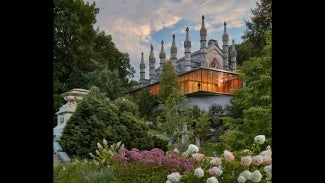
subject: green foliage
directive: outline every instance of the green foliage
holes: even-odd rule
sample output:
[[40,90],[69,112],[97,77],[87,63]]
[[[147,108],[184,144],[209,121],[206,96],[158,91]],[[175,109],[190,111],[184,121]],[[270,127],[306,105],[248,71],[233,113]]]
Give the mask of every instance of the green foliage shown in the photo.
[[124,112],[129,112],[133,114],[134,116],[138,118],[139,114],[139,112],[137,104],[130,100],[129,98],[125,97],[121,97],[114,100],[114,104],[118,107],[118,115],[122,115],[120,114]]
[[251,21],[245,21],[246,28],[244,37],[242,38],[252,43],[254,47],[258,50],[262,50],[266,44],[265,35],[267,31],[271,31],[272,29],[272,0],[261,0],[260,3],[256,1],[256,8],[251,10],[251,11],[253,15],[251,19]]
[[113,179],[113,171],[112,167],[105,167],[97,166],[95,162],[84,159],[82,160],[73,159],[71,162],[62,163],[58,165],[53,168],[53,183],[87,183],[110,182],[115,179]]
[[[57,111],[65,102],[59,96],[63,93],[75,88],[82,88],[87,89],[94,85],[100,88],[100,90],[113,100],[124,94],[130,88],[128,77],[132,77],[135,72],[130,63],[128,54],[120,52],[115,46],[110,35],[106,35],[104,31],[94,30],[94,25],[96,22],[96,16],[99,11],[94,1],[92,4],[83,0],[54,0],[53,15],[53,100],[53,111]],[[53,113],[53,123],[56,124],[56,117]]]
[[245,41],[241,43],[237,45],[236,44],[237,58],[237,64],[238,66],[242,65],[243,62],[247,60],[251,57],[259,56],[260,54],[260,49],[255,48],[253,44],[254,43],[252,43],[248,41]]
[[158,101],[163,104],[165,104],[169,96],[170,94],[171,96],[172,91],[176,91],[175,90],[179,91],[179,86],[177,74],[175,70],[174,66],[170,60],[167,61],[163,63],[162,72],[159,83],[160,85],[160,90],[158,96]]
[[104,138],[111,139],[116,139],[115,133],[110,130],[113,125],[119,125],[119,120],[118,115],[112,111],[108,101],[104,95],[100,92],[98,87],[91,87],[89,94],[84,97],[77,106],[76,110],[68,121],[63,131],[62,136],[60,141],[62,146],[65,151],[71,155],[74,155],[82,157],[86,157],[90,151],[94,150],[97,142]]
[[140,113],[140,117],[147,117],[151,115],[152,111],[151,111],[154,105],[154,99],[155,99],[153,95],[151,95],[148,88],[145,88],[141,93],[138,101],[139,111]]
[[272,100],[271,87],[272,79],[271,75],[272,71],[271,46],[272,45],[270,32],[266,32],[266,38],[268,45],[264,48],[262,52],[264,55],[260,57],[252,57],[243,63],[243,65],[239,67],[239,76],[245,84],[245,87],[234,92],[234,97],[232,101],[234,105],[229,116],[231,117],[226,120],[226,126],[233,132],[228,132],[221,136],[222,140],[229,146],[239,148],[246,148],[249,140],[253,138],[255,134],[265,134],[268,140],[271,140],[272,122]]
[[92,72],[85,74],[85,77],[88,82],[87,87],[96,86],[102,91],[100,92],[105,93],[106,96],[112,100],[114,100],[125,95],[126,91],[126,89],[121,78],[120,78],[117,70],[111,71],[106,67],[102,70],[96,70]]
[[180,148],[181,144],[181,135],[189,135],[190,131],[186,132],[186,128],[190,125],[191,119],[190,111],[186,105],[187,100],[185,96],[181,94],[179,90],[175,88],[172,88],[172,89],[169,94],[169,95],[164,104],[161,104],[163,110],[158,119],[162,121],[161,126],[162,131],[166,132],[166,134],[170,139],[172,143],[175,143],[176,147]]
[[126,148],[130,149],[133,148],[137,148],[141,150],[147,149],[151,149],[152,148],[154,144],[153,143],[152,138],[148,133],[148,129],[146,125],[142,122],[137,119],[131,112],[123,111],[120,116],[120,120],[121,124],[126,127],[127,131],[127,134],[122,135],[122,143],[124,143]]
[[165,152],[169,151],[168,150],[168,140],[155,136],[153,136],[153,140],[154,148],[158,148],[164,151]]

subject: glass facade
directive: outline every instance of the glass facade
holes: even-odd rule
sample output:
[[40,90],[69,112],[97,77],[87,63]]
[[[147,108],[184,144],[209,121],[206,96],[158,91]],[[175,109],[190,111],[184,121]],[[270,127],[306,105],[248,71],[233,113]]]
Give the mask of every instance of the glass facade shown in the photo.
[[[231,94],[233,89],[239,89],[243,87],[242,81],[238,77],[237,73],[218,70],[214,70],[201,68],[200,69],[194,70],[178,76],[181,92],[186,95],[198,92],[218,93],[223,94]],[[159,92],[160,87],[159,82],[148,86],[151,94],[157,96]],[[133,95],[139,95],[141,91],[137,90]]]

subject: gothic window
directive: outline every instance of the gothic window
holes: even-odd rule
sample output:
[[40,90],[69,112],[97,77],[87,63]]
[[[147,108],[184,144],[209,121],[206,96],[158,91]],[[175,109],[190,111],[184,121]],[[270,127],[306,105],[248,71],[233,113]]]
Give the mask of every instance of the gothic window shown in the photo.
[[210,68],[220,69],[220,65],[217,59],[215,58],[214,58],[209,65]]

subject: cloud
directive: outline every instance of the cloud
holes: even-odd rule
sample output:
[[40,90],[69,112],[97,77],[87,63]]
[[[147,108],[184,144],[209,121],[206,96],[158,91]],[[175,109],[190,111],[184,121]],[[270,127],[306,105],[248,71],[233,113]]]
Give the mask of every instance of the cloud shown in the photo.
[[[256,0],[165,0],[95,0],[96,6],[100,9],[97,15],[97,22],[94,27],[105,30],[106,34],[112,35],[113,41],[121,52],[128,52],[131,64],[136,70],[134,80],[139,81],[139,66],[141,58],[141,52],[144,52],[144,59],[147,64],[150,50],[150,44],[154,45],[154,53],[156,60],[156,67],[159,67],[159,54],[161,46],[160,41],[152,38],[152,34],[168,28],[171,34],[176,33],[176,42],[178,50],[178,57],[182,57],[183,49],[183,44],[186,26],[190,27],[190,31],[199,31],[201,24],[201,16],[205,14],[205,25],[209,35],[216,35],[220,37],[223,31],[223,22],[227,20],[227,28],[230,32],[232,28],[239,28],[244,26],[243,17],[249,17],[250,9],[255,8]],[[167,59],[169,59],[170,53],[171,40],[166,40],[164,44]],[[192,52],[193,50],[193,45],[199,46],[199,41],[195,40],[196,36],[190,38],[192,42]],[[185,27],[177,27],[181,21],[186,23]],[[146,70],[146,77],[148,78],[149,74]],[[94,0],[87,0],[92,3]]]

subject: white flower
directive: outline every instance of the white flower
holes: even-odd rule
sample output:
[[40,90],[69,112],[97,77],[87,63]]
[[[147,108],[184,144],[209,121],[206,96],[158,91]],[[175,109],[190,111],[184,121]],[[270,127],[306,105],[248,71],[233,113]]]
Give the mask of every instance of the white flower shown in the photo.
[[178,172],[173,172],[175,173],[172,173],[168,175],[167,174],[167,179],[172,182],[175,183],[173,182],[178,182],[180,180],[181,176]]
[[262,178],[262,175],[259,170],[254,170],[256,171],[252,172],[251,176],[251,180],[254,182],[260,182]]
[[107,145],[107,142],[104,138],[103,140],[103,144],[106,145]]
[[209,162],[213,165],[217,165],[217,166],[221,164],[222,162],[220,158],[218,157],[213,157],[211,161]]
[[252,158],[252,162],[250,162],[254,165],[259,165],[263,163],[264,161],[263,156],[259,155],[256,156]]
[[272,165],[269,165],[264,167],[264,171],[265,171],[268,178],[272,178]]
[[265,155],[270,156],[272,155],[272,151],[270,150],[266,150],[261,152],[260,151],[259,155],[263,156],[267,156]]
[[242,157],[241,160],[241,165],[248,166],[250,165],[252,160],[251,156],[244,156],[246,157]]
[[207,171],[212,175],[215,175],[220,176],[223,172],[221,169],[216,166],[215,166],[211,168]]
[[98,150],[95,151],[97,155],[101,155],[100,154]]
[[251,175],[252,173],[250,171],[246,170],[242,172],[239,176],[243,176],[246,180],[250,180],[251,179]]
[[199,150],[199,149],[196,145],[192,144],[191,143],[188,147],[187,151],[190,155],[191,154],[195,152],[196,154]]
[[234,157],[233,153],[227,150],[224,150],[224,154],[225,160],[228,162],[232,162],[230,161],[234,160]]
[[196,168],[194,171],[194,175],[198,177],[199,178],[203,177],[204,176],[204,172],[202,168],[200,167]]
[[207,183],[219,183],[216,177],[212,176],[213,177],[208,178],[206,182]]
[[265,141],[265,136],[263,135],[257,135],[254,139],[255,142],[259,144],[263,144]]
[[169,180],[167,180],[166,183],[173,183]]
[[102,147],[100,143],[97,143],[97,146],[100,150]]
[[238,178],[238,183],[245,183],[246,182],[246,178],[245,177],[240,175]]

